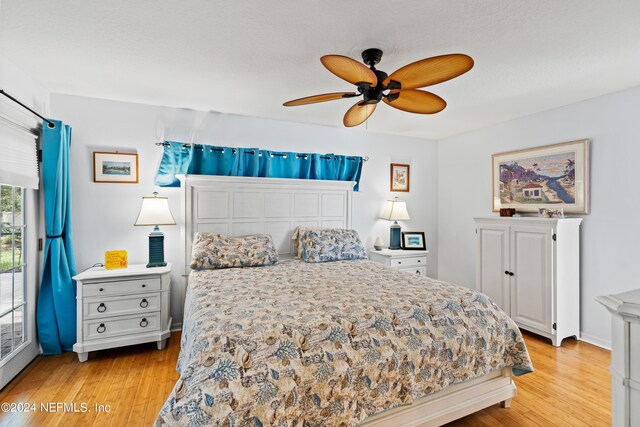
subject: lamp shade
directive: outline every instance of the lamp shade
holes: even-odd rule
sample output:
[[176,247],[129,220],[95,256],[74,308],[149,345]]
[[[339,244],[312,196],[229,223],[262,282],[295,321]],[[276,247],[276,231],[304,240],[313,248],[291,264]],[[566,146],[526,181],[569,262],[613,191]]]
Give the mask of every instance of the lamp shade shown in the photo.
[[134,225],[139,226],[175,225],[176,223],[171,213],[168,203],[168,197],[157,197],[155,192],[153,197],[143,197],[143,203],[136,221]]
[[399,200],[397,197],[393,200],[387,200],[381,218],[387,220],[393,221],[402,220],[410,220],[405,201]]

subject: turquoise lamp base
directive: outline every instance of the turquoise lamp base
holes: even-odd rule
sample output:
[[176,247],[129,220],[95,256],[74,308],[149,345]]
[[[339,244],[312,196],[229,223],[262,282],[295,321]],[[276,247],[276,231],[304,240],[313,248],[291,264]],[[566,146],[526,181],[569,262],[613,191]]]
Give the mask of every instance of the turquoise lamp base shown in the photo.
[[153,230],[149,235],[149,262],[146,267],[149,268],[166,266],[167,264],[164,259],[164,234],[160,231],[158,226],[155,226]]
[[396,220],[393,225],[390,228],[390,244],[389,249],[393,250],[397,250],[401,249],[401,228],[398,224]]

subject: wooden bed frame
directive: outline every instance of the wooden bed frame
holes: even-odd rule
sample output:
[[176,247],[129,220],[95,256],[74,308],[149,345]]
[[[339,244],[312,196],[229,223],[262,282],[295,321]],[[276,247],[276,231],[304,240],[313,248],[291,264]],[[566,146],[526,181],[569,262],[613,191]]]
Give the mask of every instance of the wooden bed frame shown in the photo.
[[[193,233],[200,231],[217,232],[232,236],[262,233],[271,235],[281,258],[292,258],[295,254],[291,236],[297,226],[350,228],[352,216],[353,182],[264,178],[181,175],[182,215],[181,227],[183,255],[182,274],[186,287],[188,279]],[[467,382],[453,385],[441,391],[418,400],[410,405],[395,408],[370,417],[360,425],[369,427],[390,426],[435,426],[444,424],[500,402],[503,407],[509,407],[511,400],[517,393],[509,367]]]

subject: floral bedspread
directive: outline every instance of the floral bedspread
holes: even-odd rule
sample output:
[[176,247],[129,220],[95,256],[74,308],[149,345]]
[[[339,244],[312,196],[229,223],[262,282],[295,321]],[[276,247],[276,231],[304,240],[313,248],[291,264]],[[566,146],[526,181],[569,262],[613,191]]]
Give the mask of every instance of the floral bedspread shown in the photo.
[[455,383],[463,382],[504,367],[512,367],[515,374],[530,372],[532,367],[523,339],[515,323],[485,295],[463,287],[382,268],[379,264],[364,260],[310,264],[296,260],[286,260],[272,266],[191,272],[186,299],[181,351],[177,367],[180,377],[156,421],[156,425],[285,426],[355,425],[370,416],[396,406],[403,405]]

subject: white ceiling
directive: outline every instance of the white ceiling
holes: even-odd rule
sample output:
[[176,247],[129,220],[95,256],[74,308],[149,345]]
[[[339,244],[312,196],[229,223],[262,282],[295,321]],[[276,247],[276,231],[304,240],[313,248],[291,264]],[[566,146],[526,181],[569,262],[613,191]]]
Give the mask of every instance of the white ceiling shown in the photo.
[[351,86],[328,72],[318,60],[324,54],[343,54],[359,60],[362,49],[379,46],[386,53],[377,68],[389,72],[418,59],[448,53],[467,53],[475,59],[475,68],[461,77],[429,88],[448,102],[448,107],[439,114],[429,116],[404,113],[381,103],[367,124],[368,131],[432,138],[441,138],[640,84],[640,0],[561,0],[460,0],[456,1],[306,0],[134,0],[89,1],[85,0],[2,0],[0,12],[0,52],[50,91],[110,99],[171,106],[341,127],[342,117],[354,100],[342,100],[300,107],[281,107],[284,101],[318,93],[353,90]]

